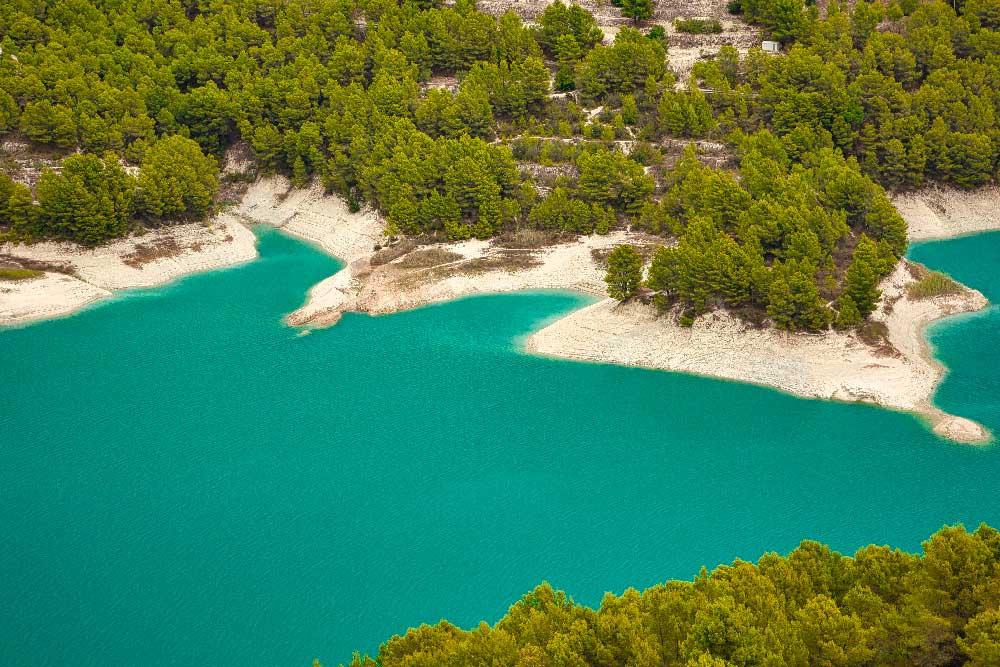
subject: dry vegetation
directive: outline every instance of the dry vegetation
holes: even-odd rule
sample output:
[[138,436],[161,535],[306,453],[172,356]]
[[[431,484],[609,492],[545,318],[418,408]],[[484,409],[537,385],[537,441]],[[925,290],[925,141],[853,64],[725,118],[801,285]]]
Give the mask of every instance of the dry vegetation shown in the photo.
[[405,238],[397,243],[376,249],[370,259],[370,265],[374,267],[386,264],[395,260],[411,252],[417,248],[417,244],[413,239]]
[[491,245],[497,248],[514,249],[538,249],[576,240],[576,234],[558,230],[521,229],[513,232],[506,232],[492,239]]
[[[664,239],[657,239],[653,238],[647,242],[633,242],[630,244],[639,254],[642,258],[644,263],[651,261],[653,254],[658,247],[665,245]],[[615,248],[609,247],[607,248],[595,248],[591,250],[591,256],[593,260],[600,268],[605,269],[608,257]]]
[[478,275],[494,271],[505,271],[512,272],[529,269],[541,265],[541,261],[533,251],[525,249],[504,249],[499,252],[438,268],[434,270],[435,279],[443,279],[454,276],[467,276]]
[[420,268],[428,268],[460,260],[464,257],[457,253],[441,248],[428,248],[430,249],[415,250],[403,256],[396,264],[399,268],[409,269]]
[[963,293],[963,286],[945,274],[930,270],[925,267],[917,265],[911,265],[911,272],[917,280],[907,287],[907,293],[910,298],[916,300]]
[[41,273],[48,272],[61,273],[69,275],[77,275],[72,265],[67,262],[50,262],[19,257],[0,253],[0,268],[11,269],[26,269],[40,272]]
[[[179,244],[174,238],[168,236],[146,243],[136,244],[132,252],[123,256],[122,260],[126,265],[137,269],[152,261],[163,258],[174,257],[188,248]],[[196,243],[189,247],[196,252],[201,250],[201,243]]]

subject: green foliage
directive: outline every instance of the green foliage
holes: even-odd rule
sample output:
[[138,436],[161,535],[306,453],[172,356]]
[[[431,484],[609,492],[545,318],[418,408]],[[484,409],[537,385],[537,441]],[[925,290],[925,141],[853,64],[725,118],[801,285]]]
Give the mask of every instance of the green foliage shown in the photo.
[[678,137],[703,137],[714,125],[714,121],[711,108],[704,95],[696,86],[690,86],[688,91],[677,91],[670,89],[664,90],[657,108],[657,127],[663,133]]
[[[996,180],[999,153],[996,149],[1000,102],[993,93],[1000,78],[1000,40],[993,28],[982,27],[992,21],[988,1],[978,5],[927,3],[890,4],[858,2],[850,13],[837,7],[821,20],[798,0],[747,0],[741,4],[748,19],[771,28],[774,37],[792,46],[782,58],[767,58],[754,50],[728,71],[725,85],[710,75],[723,69],[721,57],[715,70],[699,62],[695,72],[704,85],[719,91],[710,97],[714,113],[748,133],[767,126],[802,152],[804,141],[829,141],[831,146],[856,159],[864,175],[890,188],[918,187],[928,180],[946,181],[967,189]],[[887,13],[893,25],[884,29]]]
[[202,219],[210,212],[213,200],[218,190],[217,165],[214,158],[204,155],[196,141],[177,135],[159,139],[147,149],[142,161],[136,196],[136,212],[156,218],[187,219]]
[[633,93],[643,87],[648,76],[659,81],[667,72],[665,50],[659,42],[647,38],[636,30],[624,26],[617,35],[611,47],[597,46],[579,63],[576,72],[576,87],[590,98],[599,99],[611,93],[626,94]]
[[0,267],[0,281],[19,281],[31,279],[43,276],[44,272],[39,270],[12,268],[6,268]]
[[[872,311],[879,296],[877,284],[893,268],[905,247],[905,224],[900,243],[895,218],[877,215],[886,194],[858,172],[857,165],[826,148],[803,155],[803,162],[815,165],[811,170],[792,164],[781,142],[767,131],[734,139],[743,154],[738,182],[727,172],[704,167],[690,146],[673,171],[672,182],[659,204],[643,204],[636,225],[654,233],[678,236],[677,247],[658,250],[653,258],[647,283],[658,293],[660,306],[678,305],[684,313],[698,314],[719,306],[756,317],[765,312],[776,327],[791,330],[820,330],[834,322],[843,327],[859,325]],[[839,266],[848,246],[852,229],[861,236],[849,266]],[[827,304],[839,297],[840,310],[836,317]],[[837,282],[841,271],[846,274],[842,285]]]
[[580,233],[588,233],[593,230],[594,224],[591,208],[585,202],[573,198],[569,190],[563,187],[557,187],[532,209],[528,217],[528,221],[531,226],[541,229],[561,230]]
[[579,193],[586,201],[596,203],[602,206],[609,205],[618,210],[636,214],[654,190],[654,180],[644,172],[643,167],[620,152],[601,150],[581,153],[577,161],[580,172],[578,185]]
[[51,103],[44,99],[39,101],[27,103],[20,115],[20,122],[22,130],[28,138],[35,142],[45,144],[52,144],[62,147],[72,146],[77,140],[77,129],[73,117],[72,111],[64,105]]
[[74,240],[87,245],[93,245],[126,232],[132,210],[134,182],[110,155],[103,160],[93,155],[73,155],[64,160],[60,173],[45,171],[40,177],[37,188],[42,224],[46,235]]
[[925,275],[907,287],[907,293],[911,299],[923,299],[962,293],[963,289],[961,285],[948,276],[936,271],[926,271]]
[[608,286],[608,295],[612,298],[623,301],[636,295],[642,281],[642,269],[643,261],[641,255],[631,245],[623,244],[615,248],[608,256],[605,280]]
[[639,23],[647,20],[651,18],[653,14],[653,5],[652,0],[620,0],[620,5],[622,13],[625,17],[633,19],[634,22]]
[[657,667],[799,666],[850,667],[921,665],[994,666],[1000,656],[1000,612],[995,605],[1000,584],[1000,533],[984,524],[971,534],[961,527],[943,528],[923,544],[923,556],[874,545],[859,549],[851,558],[818,543],[805,540],[786,557],[768,552],[755,563],[738,560],[701,573],[689,581],[668,581],[640,592],[630,588],[620,595],[606,594],[598,610],[585,607],[544,583],[520,598],[493,627],[484,623],[466,632],[447,622],[415,628],[382,644],[376,660],[355,654],[350,667],[415,667],[423,665],[598,666],[626,665]]
[[803,0],[740,0],[740,8],[743,14],[748,21],[762,24],[769,29],[774,38],[783,43],[788,43],[804,37],[808,33],[811,16],[807,13]]
[[845,293],[859,312],[862,318],[866,318],[874,310],[881,293],[878,287],[880,273],[880,258],[876,244],[864,234],[855,248],[852,257],[852,261],[845,275]]
[[771,272],[767,297],[767,312],[777,328],[791,330],[801,329],[815,331],[823,328],[831,322],[832,315],[822,299],[815,278],[817,269],[807,261],[790,260],[783,263],[776,263]]
[[539,19],[539,33],[538,40],[543,49],[548,53],[558,56],[557,45],[560,38],[566,36],[571,36],[579,49],[584,52],[592,48],[603,39],[603,33],[592,15],[575,3],[567,5],[561,0],[555,0],[555,2],[548,4]]

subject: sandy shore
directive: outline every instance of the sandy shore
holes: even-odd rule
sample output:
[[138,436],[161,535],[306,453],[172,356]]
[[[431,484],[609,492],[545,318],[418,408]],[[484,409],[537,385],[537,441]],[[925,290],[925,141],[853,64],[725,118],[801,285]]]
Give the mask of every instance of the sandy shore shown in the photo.
[[325,195],[317,185],[307,189],[291,189],[287,179],[272,176],[254,183],[233,213],[248,222],[270,224],[313,243],[345,262],[345,268],[311,288],[305,304],[287,318],[292,325],[325,326],[338,322],[343,312],[390,313],[469,295],[535,289],[568,289],[599,295],[604,294],[603,269],[593,256],[624,242],[646,243],[641,236],[624,232],[580,238],[572,242],[536,249],[503,247],[492,242],[476,240],[416,247],[397,245],[393,254],[375,253],[375,248],[386,244],[384,220],[370,210],[350,214],[342,198]]
[[336,322],[343,312],[354,311],[376,314],[390,313],[475,294],[497,293],[536,289],[567,289],[598,295],[604,294],[603,270],[593,256],[594,251],[607,251],[619,244],[635,240],[635,236],[619,232],[610,235],[584,237],[574,242],[540,249],[504,248],[485,241],[472,240],[460,243],[424,246],[385,264],[373,265],[371,256],[356,259],[342,271],[313,288],[308,303],[289,317],[291,324],[327,325]]
[[753,329],[727,313],[715,312],[699,318],[691,328],[680,327],[672,316],[658,317],[653,306],[636,303],[621,304],[609,298],[568,315],[532,335],[525,344],[530,352],[551,356],[686,372],[770,386],[804,397],[865,402],[926,415],[939,435],[963,442],[983,442],[990,434],[977,423],[941,412],[930,401],[945,369],[933,358],[922,333],[930,322],[950,315],[983,309],[988,302],[980,292],[966,289],[962,294],[915,301],[906,296],[906,287],[913,279],[905,262],[883,283],[884,298],[873,319],[887,324],[887,344],[872,347],[853,333],[831,332],[820,335],[793,334],[767,329]]
[[60,266],[60,271],[46,271],[44,278],[17,282],[0,281],[0,325],[20,324],[69,314],[98,299],[109,296],[113,291],[156,286],[188,274],[212,270],[252,260],[257,256],[254,234],[232,214],[221,214],[207,224],[186,224],[167,227],[117,241],[95,248],[84,248],[71,243],[47,242],[30,245],[0,244],[0,254],[12,259]]
[[110,296],[111,292],[89,284],[66,274],[46,272],[43,276],[31,279],[14,281],[0,281],[0,324],[10,325],[63,316],[71,313],[94,301]]

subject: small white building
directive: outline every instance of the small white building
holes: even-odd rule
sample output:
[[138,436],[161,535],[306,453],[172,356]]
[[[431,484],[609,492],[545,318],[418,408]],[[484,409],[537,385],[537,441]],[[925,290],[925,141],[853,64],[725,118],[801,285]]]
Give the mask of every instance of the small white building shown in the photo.
[[762,43],[761,47],[764,52],[770,54],[779,54],[781,51],[781,45],[778,41],[764,40]]

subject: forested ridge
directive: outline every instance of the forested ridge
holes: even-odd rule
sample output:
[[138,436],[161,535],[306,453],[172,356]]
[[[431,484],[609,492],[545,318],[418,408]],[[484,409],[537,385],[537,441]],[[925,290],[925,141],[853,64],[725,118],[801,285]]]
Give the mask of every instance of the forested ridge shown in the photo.
[[413,629],[384,643],[374,659],[356,654],[349,667],[815,667],[994,667],[1000,663],[1000,533],[984,524],[971,534],[961,527],[945,527],[925,542],[920,556],[881,546],[867,546],[848,558],[817,542],[805,541],[786,557],[768,552],[755,564],[739,560],[709,572],[704,569],[691,581],[671,581],[640,592],[631,588],[619,596],[606,594],[599,609],[589,609],[544,583],[518,601],[498,623],[464,631],[446,621]]
[[[530,228],[566,233],[599,233],[629,225],[664,237],[666,247],[655,256],[649,283],[666,307],[678,306],[687,318],[719,306],[792,330],[856,325],[874,309],[878,284],[906,249],[905,225],[882,189],[916,187],[931,179],[969,188],[995,179],[999,153],[1000,47],[997,0],[970,0],[964,3],[860,2],[848,13],[831,2],[824,18],[803,0],[752,0],[730,5],[787,45],[787,54],[769,57],[756,48],[741,58],[731,46],[696,66],[689,82],[681,86],[669,68],[669,46],[662,30],[643,28],[648,3],[619,3],[638,27],[623,27],[609,45],[591,14],[576,5],[550,4],[532,27],[511,11],[498,18],[476,11],[473,2],[353,0],[11,0],[0,8],[0,139],[15,137],[61,152],[81,151],[30,186],[0,176],[0,230],[10,239],[66,238],[93,245],[142,225],[205,218],[216,204],[219,159],[237,139],[248,143],[262,172],[284,172],[300,187],[315,179],[357,207],[366,201],[385,215],[392,232],[458,240]],[[725,166],[705,167],[694,148],[672,159],[670,145],[705,139],[725,143],[732,158]]]

